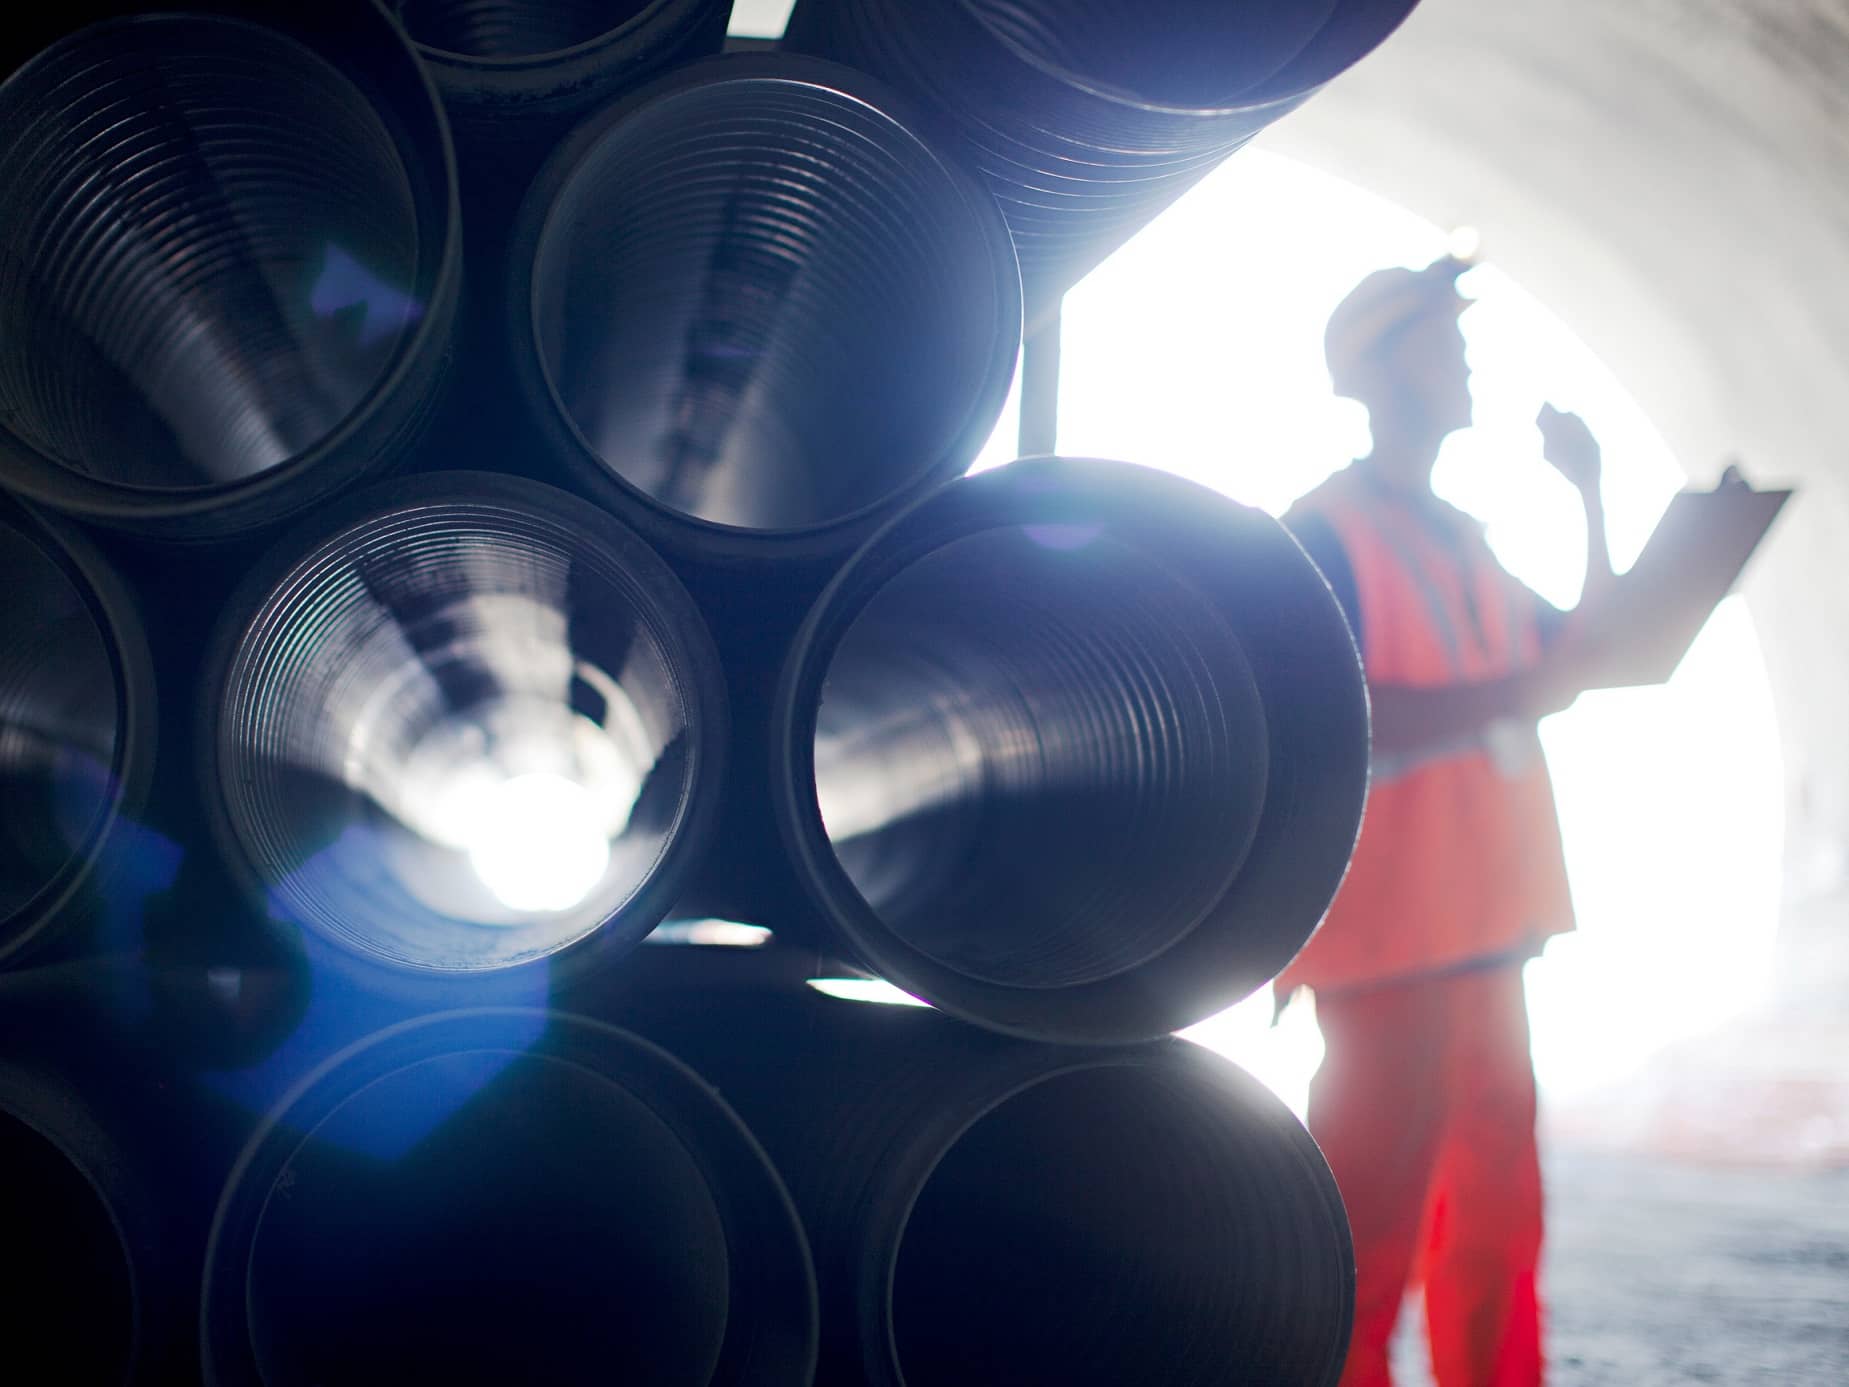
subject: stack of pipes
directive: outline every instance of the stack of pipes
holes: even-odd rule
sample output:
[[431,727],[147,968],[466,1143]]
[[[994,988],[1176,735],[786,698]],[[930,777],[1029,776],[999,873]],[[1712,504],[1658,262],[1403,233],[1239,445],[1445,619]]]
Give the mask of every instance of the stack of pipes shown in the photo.
[[[76,0],[14,18],[0,51],[0,1170],[0,1324],[25,1380],[113,1383],[1171,1384],[1335,1382],[1348,1338],[1353,1263],[1340,1197],[1304,1128],[1253,1079],[1171,1034],[1262,988],[1314,931],[1347,865],[1366,792],[1366,697],[1350,633],[1321,575],[1273,519],[1134,463],[1044,456],[965,476],[1007,397],[1026,321],[1201,174],[1383,40],[1412,0],[801,0],[782,45],[723,53],[729,0],[202,1],[179,13]],[[922,1006],[874,1005],[812,982],[873,982]]]

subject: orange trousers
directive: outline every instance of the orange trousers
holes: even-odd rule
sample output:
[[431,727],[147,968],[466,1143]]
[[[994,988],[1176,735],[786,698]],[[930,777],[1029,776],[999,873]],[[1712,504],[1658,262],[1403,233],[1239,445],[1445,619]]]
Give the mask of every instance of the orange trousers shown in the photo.
[[1317,1015],[1327,1054],[1310,1090],[1309,1127],[1324,1151],[1347,1206],[1357,1259],[1357,1315],[1341,1387],[1380,1387],[1391,1382],[1387,1349],[1406,1289],[1423,1283],[1434,1374],[1439,1387],[1531,1387],[1541,1381],[1540,1317],[1536,1281],[1542,1237],[1542,1191],[1535,1139],[1536,1099],[1520,964],[1512,961],[1445,975],[1317,996]]

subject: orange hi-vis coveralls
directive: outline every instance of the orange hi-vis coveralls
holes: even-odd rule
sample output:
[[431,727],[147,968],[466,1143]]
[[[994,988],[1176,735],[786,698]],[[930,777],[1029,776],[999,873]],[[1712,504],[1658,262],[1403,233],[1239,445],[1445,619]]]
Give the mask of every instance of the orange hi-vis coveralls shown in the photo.
[[[1435,1374],[1441,1387],[1500,1387],[1540,1382],[1541,1356],[1536,1276],[1542,1229],[1535,1093],[1520,965],[1573,921],[1552,791],[1533,726],[1509,726],[1405,759],[1375,758],[1363,827],[1348,875],[1322,927],[1276,983],[1280,998],[1305,985],[1314,990],[1327,1056],[1311,1088],[1309,1125],[1328,1158],[1348,1209],[1357,1255],[1357,1308],[1343,1387],[1389,1383],[1388,1344],[1407,1285],[1423,1283]],[[1357,463],[1305,497],[1287,517],[1314,556],[1332,534],[1346,563],[1369,684],[1432,686],[1497,679],[1531,665],[1540,656],[1543,603],[1499,566],[1473,519],[1431,497],[1405,498],[1378,485]]]

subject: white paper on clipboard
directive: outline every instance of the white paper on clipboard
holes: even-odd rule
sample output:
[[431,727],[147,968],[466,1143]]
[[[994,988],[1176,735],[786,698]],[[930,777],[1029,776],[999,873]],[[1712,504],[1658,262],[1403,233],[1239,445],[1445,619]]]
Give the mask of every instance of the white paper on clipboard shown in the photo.
[[1725,597],[1792,493],[1788,490],[1759,490],[1730,479],[1711,491],[1688,490],[1674,496],[1633,567],[1617,577],[1603,600],[1581,614],[1584,632],[1600,651],[1589,688],[1612,688],[1659,684],[1669,679],[1719,602]]

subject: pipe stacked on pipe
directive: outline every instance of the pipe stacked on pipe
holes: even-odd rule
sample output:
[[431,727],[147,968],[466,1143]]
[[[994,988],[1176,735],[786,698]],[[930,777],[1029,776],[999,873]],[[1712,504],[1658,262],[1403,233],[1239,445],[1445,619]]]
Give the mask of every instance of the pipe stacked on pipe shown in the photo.
[[[570,125],[664,68],[718,52],[723,42],[730,0],[393,0],[392,8],[442,97],[458,138],[460,158],[469,174],[481,180],[518,187],[512,174],[530,171]],[[496,170],[494,161],[515,166]]]
[[588,123],[563,146],[534,185],[516,234],[510,335],[529,410],[547,449],[599,498],[668,550],[712,562],[841,554],[898,505],[966,469],[990,431],[1009,388],[1021,331],[1018,273],[994,204],[901,121],[883,90],[845,69],[777,56],[739,56],[687,67]]
[[119,16],[111,4],[69,5],[10,24],[1,60],[0,119],[10,134],[0,158],[0,365],[0,476],[16,492],[100,522],[173,538],[214,538],[270,523],[403,456],[427,420],[441,379],[460,276],[453,159],[441,113],[401,33],[375,5],[344,1],[295,10],[254,3],[219,5],[198,13]]
[[121,820],[136,811],[148,786],[155,750],[155,691],[149,651],[138,614],[113,571],[82,538],[0,497],[0,699],[0,966],[16,966],[73,923],[72,915],[94,910],[110,886],[111,851]]
[[826,1387],[945,1387],[975,1381],[1116,1385],[1137,1380],[1182,1387],[1251,1380],[1325,1387],[1339,1376],[1353,1296],[1353,1256],[1339,1195],[1319,1152],[1292,1114],[1237,1068],[1183,1041],[1110,1048],[1034,1045],[979,1032],[924,1009],[836,1000],[805,989],[664,989],[611,1006],[614,1012],[716,1081],[781,1169],[812,1240],[821,1299],[821,1356],[816,1381]]
[[216,1387],[321,1383],[396,1384],[417,1380],[567,1384],[605,1377],[642,1384],[774,1387],[811,1381],[815,1338],[814,1292],[803,1235],[776,1174],[729,1108],[678,1062],[635,1036],[580,1018],[506,1009],[441,1014],[404,1023],[351,1046],[308,1077],[255,1132],[232,1174],[211,1229],[201,1333],[207,1382]]
[[1124,463],[1035,458],[954,483],[899,515],[838,573],[797,636],[775,709],[780,825],[813,901],[853,954],[901,986],[978,1023],[1034,1036],[1092,1042],[1144,1039],[1186,1026],[1236,1002],[1281,969],[1319,923],[1345,868],[1358,829],[1366,784],[1366,698],[1352,638],[1319,573],[1277,522],[1193,484]]
[[1417,0],[1285,0],[1230,4],[1212,0],[800,0],[785,40],[789,46],[864,68],[932,112],[994,191],[1015,238],[1034,309],[1037,313],[1220,161],[1375,48],[1409,14]]
[[[454,139],[469,255],[481,266],[498,268],[507,255],[511,224],[534,173],[574,126],[661,72],[721,51],[732,0],[392,0],[392,8],[441,99]],[[489,350],[490,339],[499,335],[501,279],[491,271],[481,277],[467,326],[477,342],[470,365],[494,366],[470,379],[470,388],[486,387],[504,365],[505,355]]]
[[[1405,0],[1226,6],[804,0],[792,40],[867,71],[792,52],[717,57],[719,0],[556,5],[430,0],[295,7],[206,0],[177,15],[90,2],[21,17],[0,47],[0,403],[0,607],[0,964],[0,1079],[26,1043],[80,1057],[78,1094],[138,1170],[123,1189],[41,1109],[0,1100],[0,1160],[22,1172],[32,1250],[90,1335],[99,1381],[146,1358],[120,1312],[136,1206],[162,1209],[160,1263],[205,1286],[193,1376],[229,1387],[334,1381],[836,1383],[1333,1381],[1346,1342],[1351,1260],[1339,1200],[1304,1130],[1248,1078],[1165,1035],[1240,1000],[1277,973],[1314,928],[1346,865],[1366,788],[1366,706],[1355,647],[1327,585],[1273,519],[1130,463],[1043,457],[963,478],[1009,392],[1028,293],[1044,300],[1260,127],[1381,39]],[[754,954],[638,944],[660,919],[700,908],[774,931]],[[825,955],[889,980],[937,1010],[860,1007],[811,994]],[[107,871],[111,836],[135,832],[159,849],[132,882]],[[99,527],[103,557],[39,506]],[[129,1296],[172,1344],[172,1308]]]
[[10,1031],[0,1066],[0,1211],[0,1284],[5,1286],[6,1353],[14,1376],[49,1374],[60,1380],[110,1387],[181,1380],[187,1375],[185,1318],[194,1300],[174,1233],[176,1204],[184,1198],[164,1179],[158,1153],[166,1138],[151,1137],[124,1091],[133,1086],[132,1063],[117,1066],[124,1083],[114,1091],[99,1088],[97,1071],[51,1057],[19,1032]]
[[222,622],[203,737],[205,791],[239,875],[275,913],[377,965],[457,975],[517,967],[588,941],[603,950],[641,938],[667,910],[689,858],[702,850],[720,784],[725,719],[717,663],[698,613],[664,563],[617,521],[536,482],[450,472],[417,477],[351,498],[316,536],[255,575]]

